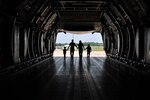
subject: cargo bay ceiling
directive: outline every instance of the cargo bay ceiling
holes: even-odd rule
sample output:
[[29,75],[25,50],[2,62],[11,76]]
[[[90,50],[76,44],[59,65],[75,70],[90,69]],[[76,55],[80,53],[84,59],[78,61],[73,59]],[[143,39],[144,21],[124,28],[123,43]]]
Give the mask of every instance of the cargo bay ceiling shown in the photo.
[[60,22],[58,26],[59,29],[74,31],[98,31],[98,32],[102,30],[101,23],[101,18],[106,10],[110,7],[111,3],[108,1],[90,0],[84,1],[66,0],[56,0],[54,4],[55,5],[54,9],[59,11],[60,17]]
[[[103,40],[104,45],[104,49],[107,55],[111,55],[112,57],[120,60],[125,59],[129,61],[135,61],[147,63],[150,63],[150,34],[149,36],[150,28],[149,30],[150,24],[150,12],[149,14],[150,9],[149,4],[150,6],[150,1],[142,0],[81,0],[12,0],[14,1],[6,0],[0,0],[0,25],[1,23],[0,46],[1,57],[0,59],[4,60],[0,62],[2,66],[12,65],[18,63],[19,63],[40,57],[44,55],[53,55],[55,48],[55,43],[57,36],[57,32],[75,31],[80,32],[86,31],[97,32],[101,33]],[[145,49],[139,49],[143,47]]]
[[[142,19],[146,13],[146,9],[143,9],[144,3],[145,2],[135,0],[135,1],[130,2],[132,1],[118,0],[88,0],[84,1],[80,0],[81,1],[73,0],[54,0],[54,9],[59,12],[60,16],[60,21],[58,25],[58,29],[61,29],[75,31],[93,31],[102,32],[102,28],[104,27],[116,29],[117,31],[117,25],[121,26],[133,23],[133,21],[135,22],[137,21],[133,19],[137,16],[139,16],[140,17],[136,19],[139,21],[141,16]],[[133,16],[131,15],[134,14]],[[133,9],[133,13],[132,11]]]

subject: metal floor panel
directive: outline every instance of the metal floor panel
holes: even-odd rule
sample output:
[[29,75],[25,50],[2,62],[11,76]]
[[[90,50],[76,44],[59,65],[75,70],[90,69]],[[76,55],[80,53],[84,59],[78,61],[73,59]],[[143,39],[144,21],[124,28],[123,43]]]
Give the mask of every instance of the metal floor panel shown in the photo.
[[[106,58],[102,57],[90,57],[92,58],[83,57],[81,60],[78,56],[72,59],[68,56],[65,60],[63,57],[55,57],[47,59],[45,62],[35,65],[42,70],[39,71],[35,68],[32,73],[32,74],[27,77],[26,76],[22,77],[24,74],[19,75],[8,82],[6,86],[2,87],[1,92],[2,92],[0,98],[5,98],[0,100],[8,100],[12,99],[17,100],[137,100],[140,98],[141,100],[145,100],[146,99],[143,99],[148,97],[146,90],[148,90],[148,86],[147,79],[143,79],[146,78],[138,73],[138,76],[134,75],[129,75],[122,70],[118,70],[116,66],[110,61]],[[46,69],[42,69],[42,67],[44,68]]]

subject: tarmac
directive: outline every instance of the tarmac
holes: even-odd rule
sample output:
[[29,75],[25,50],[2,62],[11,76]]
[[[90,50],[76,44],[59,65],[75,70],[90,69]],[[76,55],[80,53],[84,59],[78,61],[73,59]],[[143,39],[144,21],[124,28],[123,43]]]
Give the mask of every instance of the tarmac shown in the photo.
[[[106,55],[105,51],[92,51],[90,55],[92,57],[106,57]],[[63,57],[63,50],[61,49],[57,49],[54,51],[54,55],[52,56],[57,57]],[[74,52],[74,57],[79,57],[79,54],[77,50]],[[83,52],[83,57],[87,57],[87,53],[85,49]],[[68,50],[66,54],[66,57],[70,57],[70,51]]]

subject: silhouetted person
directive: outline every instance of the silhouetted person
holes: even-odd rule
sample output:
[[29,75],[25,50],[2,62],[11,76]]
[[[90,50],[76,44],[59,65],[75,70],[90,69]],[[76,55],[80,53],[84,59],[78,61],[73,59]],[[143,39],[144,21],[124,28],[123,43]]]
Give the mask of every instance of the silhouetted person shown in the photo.
[[88,45],[86,48],[87,50],[87,57],[90,57],[90,54],[92,50],[89,44]]
[[82,58],[83,50],[84,49],[85,49],[83,44],[81,40],[80,40],[78,45],[79,53],[79,57]]
[[73,38],[72,41],[69,45],[68,50],[70,46],[70,54],[72,58],[74,55],[74,49],[75,51],[74,47],[76,46],[77,49],[76,43],[75,45]]
[[64,58],[66,58],[66,52],[67,50],[65,46],[63,50]]

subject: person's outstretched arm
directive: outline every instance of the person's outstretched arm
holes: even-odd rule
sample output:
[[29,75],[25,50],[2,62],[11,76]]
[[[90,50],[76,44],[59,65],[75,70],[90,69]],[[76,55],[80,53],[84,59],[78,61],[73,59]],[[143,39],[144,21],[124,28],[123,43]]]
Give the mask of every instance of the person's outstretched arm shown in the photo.
[[70,43],[68,47],[66,50],[68,50],[70,47]]
[[85,46],[83,44],[83,49],[86,50]]
[[78,47],[75,43],[75,45],[78,50]]

